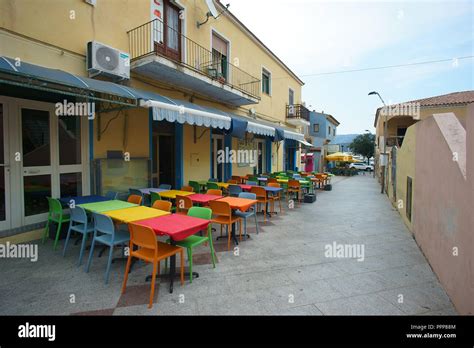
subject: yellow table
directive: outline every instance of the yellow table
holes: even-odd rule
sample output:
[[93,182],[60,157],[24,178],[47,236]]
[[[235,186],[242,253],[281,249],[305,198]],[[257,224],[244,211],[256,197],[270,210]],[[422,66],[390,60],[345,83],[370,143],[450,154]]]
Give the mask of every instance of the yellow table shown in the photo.
[[166,191],[160,192],[160,195],[162,198],[175,199],[177,195],[181,196],[185,196],[194,194],[194,192],[183,191],[177,190],[168,190],[170,191]]
[[121,223],[129,223],[135,221],[143,220],[163,216],[171,214],[165,211],[160,210],[143,206],[137,206],[139,207],[134,207],[123,209],[113,210],[102,213],[108,216],[114,220]]
[[229,183],[217,182],[216,183],[218,186],[219,187],[227,189],[230,184]]

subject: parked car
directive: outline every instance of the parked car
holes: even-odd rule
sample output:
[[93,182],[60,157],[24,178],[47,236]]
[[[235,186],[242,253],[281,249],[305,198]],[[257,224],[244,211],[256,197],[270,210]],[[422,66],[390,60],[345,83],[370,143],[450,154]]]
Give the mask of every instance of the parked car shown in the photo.
[[368,165],[365,163],[361,162],[357,162],[355,163],[351,163],[349,167],[350,168],[354,168],[360,170],[369,171],[373,171],[374,169],[373,165]]

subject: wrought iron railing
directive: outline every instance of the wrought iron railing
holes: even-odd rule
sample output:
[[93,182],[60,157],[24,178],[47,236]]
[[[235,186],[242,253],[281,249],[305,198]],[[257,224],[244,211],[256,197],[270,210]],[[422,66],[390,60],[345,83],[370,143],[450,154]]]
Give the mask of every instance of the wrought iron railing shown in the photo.
[[202,74],[249,95],[256,99],[260,99],[260,80],[241,69],[237,66],[227,61],[228,58],[216,52],[212,52],[187,37],[159,20],[155,19],[138,27],[128,31],[130,48],[131,60],[132,61],[151,55],[157,55],[165,57]]
[[304,105],[300,104],[289,104],[291,105],[286,105],[286,118],[291,119],[303,119],[309,122],[310,120],[310,112]]

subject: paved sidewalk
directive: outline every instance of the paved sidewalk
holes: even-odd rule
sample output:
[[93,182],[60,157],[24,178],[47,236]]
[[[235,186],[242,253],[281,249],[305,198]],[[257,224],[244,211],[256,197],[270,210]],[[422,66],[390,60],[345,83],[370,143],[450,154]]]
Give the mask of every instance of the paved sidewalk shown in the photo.
[[[200,277],[182,287],[176,284],[174,294],[168,294],[168,283],[160,284],[153,309],[148,310],[149,283],[144,283],[144,276],[150,273],[151,266],[139,263],[130,276],[126,295],[119,295],[125,263],[113,263],[110,285],[104,285],[105,257],[95,257],[89,274],[76,267],[79,245],[70,248],[64,259],[59,252],[52,252],[52,242],[40,246],[39,259],[36,263],[26,260],[0,260],[0,314],[78,314],[151,315],[180,314],[191,315],[244,314],[257,315],[280,314],[307,315],[390,315],[417,314],[444,315],[456,313],[448,297],[396,211],[379,191],[379,186],[371,176],[335,178],[332,192],[319,192],[315,204],[303,204],[272,219],[265,225],[260,221],[261,232],[257,235],[250,221],[251,239],[241,243],[237,253],[226,251],[225,241],[216,242],[219,262],[213,270],[205,247],[197,251],[194,270],[200,273]],[[360,262],[354,258],[331,258],[325,256],[325,246],[339,244],[364,246],[364,259]]]

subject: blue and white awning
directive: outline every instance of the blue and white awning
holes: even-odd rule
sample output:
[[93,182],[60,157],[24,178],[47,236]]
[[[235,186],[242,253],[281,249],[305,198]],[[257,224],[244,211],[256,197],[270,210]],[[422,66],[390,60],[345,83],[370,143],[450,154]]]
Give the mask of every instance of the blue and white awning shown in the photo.
[[217,110],[205,108],[196,104],[184,101],[179,101],[161,96],[160,100],[155,100],[158,98],[153,98],[153,100],[140,100],[140,106],[152,108],[153,120],[158,121],[165,120],[171,122],[186,123],[192,125],[202,126],[230,130],[232,119],[224,113]]
[[287,139],[295,140],[301,142],[305,141],[304,135],[301,133],[294,132],[292,131],[284,130],[284,137]]

